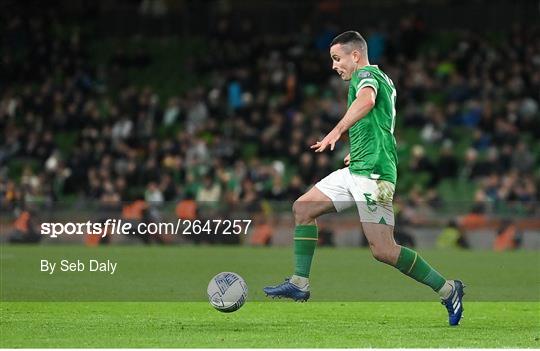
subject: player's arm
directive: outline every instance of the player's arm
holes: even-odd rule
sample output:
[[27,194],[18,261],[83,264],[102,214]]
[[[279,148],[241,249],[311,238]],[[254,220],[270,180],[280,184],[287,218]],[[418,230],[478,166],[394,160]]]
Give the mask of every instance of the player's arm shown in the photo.
[[369,86],[363,88],[359,90],[357,97],[353,102],[342,119],[338,123],[334,129],[335,129],[342,134],[345,132],[357,122],[368,114],[370,110],[374,107],[376,99],[376,95],[374,89]]
[[334,151],[335,144],[340,138],[343,133],[345,132],[357,122],[368,114],[375,104],[376,98],[376,93],[373,87],[369,86],[361,88],[358,92],[357,97],[353,102],[343,117],[333,129],[324,139],[311,146],[312,149],[315,149],[315,152],[323,152],[330,144],[330,149]]

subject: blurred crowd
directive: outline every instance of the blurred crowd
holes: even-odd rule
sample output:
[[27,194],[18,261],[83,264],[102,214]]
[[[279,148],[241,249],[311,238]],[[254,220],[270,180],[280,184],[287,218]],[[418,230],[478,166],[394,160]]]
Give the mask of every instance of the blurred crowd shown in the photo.
[[[12,209],[30,201],[54,202],[70,198],[97,200],[107,204],[144,199],[155,204],[188,198],[217,203],[258,203],[261,199],[293,201],[311,185],[342,165],[347,143],[342,141],[336,152],[316,155],[308,148],[335,125],[345,112],[347,85],[332,71],[327,46],[342,29],[329,24],[318,27],[307,24],[286,36],[258,32],[255,22],[220,19],[208,35],[204,54],[186,58],[187,71],[200,78],[201,83],[165,100],[151,87],[137,88],[126,81],[114,94],[110,86],[129,67],[147,67],[155,61],[151,52],[138,52],[132,57],[120,50],[111,53],[107,61],[95,64],[91,57],[91,47],[98,44],[75,28],[58,33],[59,21],[45,16],[32,18],[12,17],[5,24],[1,74],[3,78],[0,100],[0,192],[2,209]],[[426,174],[425,186],[406,189],[409,202],[436,204],[442,200],[436,186],[446,179],[454,179],[477,183],[475,198],[479,202],[516,201],[533,203],[539,199],[540,81],[540,29],[515,26],[512,31],[492,39],[467,31],[450,32],[454,39],[448,47],[437,45],[442,34],[430,31],[419,18],[407,17],[395,29],[371,28],[362,33],[369,43],[371,64],[378,64],[393,80],[398,90],[398,147],[407,151],[400,165],[398,179]],[[401,130],[417,130],[411,139]],[[465,139],[470,134],[470,141],[465,148],[458,148]]]

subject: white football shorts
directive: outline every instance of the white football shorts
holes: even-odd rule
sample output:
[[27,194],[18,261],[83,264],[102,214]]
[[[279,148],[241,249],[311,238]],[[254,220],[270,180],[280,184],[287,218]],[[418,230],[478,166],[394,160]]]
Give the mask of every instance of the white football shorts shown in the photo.
[[395,185],[389,181],[372,179],[366,176],[351,174],[348,167],[333,172],[319,182],[314,186],[331,199],[338,213],[356,204],[359,214],[361,222],[378,223],[394,226],[393,198],[395,190]]

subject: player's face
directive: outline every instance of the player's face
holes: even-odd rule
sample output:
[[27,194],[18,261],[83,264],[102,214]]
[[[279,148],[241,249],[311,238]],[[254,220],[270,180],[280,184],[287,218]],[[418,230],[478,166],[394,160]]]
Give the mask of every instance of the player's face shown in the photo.
[[343,80],[347,81],[351,79],[353,73],[357,67],[358,63],[358,52],[354,50],[347,50],[350,49],[341,44],[334,44],[330,49],[330,53],[332,61],[332,69],[336,71]]

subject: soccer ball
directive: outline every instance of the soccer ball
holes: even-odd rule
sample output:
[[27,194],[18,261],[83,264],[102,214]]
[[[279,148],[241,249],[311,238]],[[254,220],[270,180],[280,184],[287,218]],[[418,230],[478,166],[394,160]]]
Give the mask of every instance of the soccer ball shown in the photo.
[[238,274],[230,272],[222,272],[213,277],[208,284],[207,292],[210,304],[219,311],[224,312],[232,312],[237,310],[244,305],[248,293],[248,289],[246,283]]

